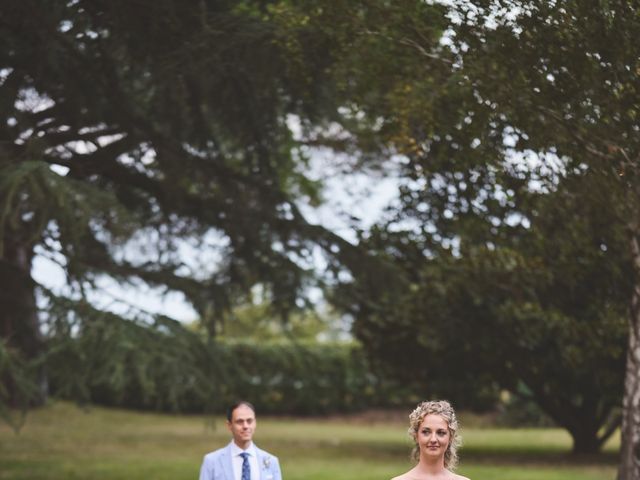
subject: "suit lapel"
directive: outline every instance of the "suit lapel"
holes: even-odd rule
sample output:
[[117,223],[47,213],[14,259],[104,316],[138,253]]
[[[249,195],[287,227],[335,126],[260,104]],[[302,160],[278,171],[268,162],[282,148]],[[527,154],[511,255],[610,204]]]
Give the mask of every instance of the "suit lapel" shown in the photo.
[[265,452],[264,452],[257,447],[255,447],[257,463],[258,463],[259,476],[260,480],[264,480],[266,472],[263,466]]
[[254,445],[254,446],[256,454],[256,458],[258,467],[259,475],[260,480],[263,480],[263,474],[261,466],[262,464],[262,452]]
[[232,461],[232,452],[231,445],[226,447],[224,454],[222,459],[221,457],[223,472],[224,470],[224,478],[231,480],[235,479],[234,478],[233,468]]

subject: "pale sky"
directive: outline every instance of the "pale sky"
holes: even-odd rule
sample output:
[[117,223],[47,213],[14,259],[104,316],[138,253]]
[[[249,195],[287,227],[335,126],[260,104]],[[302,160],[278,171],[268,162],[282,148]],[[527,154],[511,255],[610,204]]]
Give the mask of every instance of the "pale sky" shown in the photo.
[[[314,155],[311,176],[316,179],[321,174],[325,181],[325,202],[320,208],[314,208],[307,205],[298,205],[310,223],[323,225],[349,241],[355,241],[355,236],[351,228],[343,217],[344,212],[359,218],[361,227],[367,229],[379,218],[384,207],[397,196],[397,180],[393,178],[372,178],[362,173],[345,175],[339,172],[334,168],[340,160],[335,155],[325,154]],[[138,288],[128,285],[123,288],[111,279],[106,277],[98,282],[102,291],[92,293],[90,300],[97,306],[125,316],[133,308],[152,313],[160,313],[181,321],[194,321],[198,315],[179,292],[164,294],[159,290],[153,290],[141,284]],[[32,275],[36,281],[57,292],[63,292],[65,288],[65,273],[59,265],[41,256],[36,256],[33,264]]]

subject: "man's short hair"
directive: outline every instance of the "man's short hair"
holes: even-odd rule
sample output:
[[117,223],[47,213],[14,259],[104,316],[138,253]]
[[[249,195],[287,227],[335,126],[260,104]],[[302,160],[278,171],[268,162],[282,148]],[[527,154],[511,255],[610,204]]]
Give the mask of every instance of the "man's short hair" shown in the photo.
[[250,402],[242,400],[240,400],[229,406],[227,410],[227,420],[231,423],[233,411],[239,407],[244,405],[245,406],[249,407],[254,413],[255,415],[256,411],[255,408]]

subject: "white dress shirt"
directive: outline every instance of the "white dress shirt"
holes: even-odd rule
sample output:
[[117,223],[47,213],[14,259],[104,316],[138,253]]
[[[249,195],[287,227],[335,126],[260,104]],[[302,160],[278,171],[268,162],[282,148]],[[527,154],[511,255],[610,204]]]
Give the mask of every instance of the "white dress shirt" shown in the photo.
[[243,458],[240,454],[246,451],[249,455],[248,459],[250,467],[251,480],[260,480],[260,475],[257,455],[253,443],[245,450],[244,450],[239,447],[232,441],[232,459],[234,478],[236,480],[241,480],[242,472]]

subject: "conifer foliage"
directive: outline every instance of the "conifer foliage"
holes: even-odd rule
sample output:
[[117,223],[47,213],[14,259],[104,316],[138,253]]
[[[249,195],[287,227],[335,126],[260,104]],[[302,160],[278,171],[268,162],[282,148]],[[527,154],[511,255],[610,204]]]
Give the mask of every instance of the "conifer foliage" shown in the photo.
[[[297,199],[317,200],[317,186],[300,172],[306,157],[296,149],[287,120],[289,114],[302,120],[321,111],[308,78],[318,76],[329,57],[326,50],[316,52],[315,71],[288,68],[289,57],[263,2],[114,1],[36,1],[5,2],[0,20],[0,116],[0,275],[2,311],[0,315],[0,371],[3,377],[0,403],[16,404],[34,400],[34,392],[46,392],[46,361],[52,339],[69,339],[93,328],[125,337],[127,329],[98,327],[99,322],[117,322],[117,318],[92,307],[88,296],[106,275],[124,286],[137,282],[183,293],[207,325],[210,336],[216,333],[215,319],[257,283],[263,285],[274,307],[284,313],[295,307],[310,279],[306,270],[315,244],[337,252],[345,242],[324,229],[307,223],[298,208]],[[66,275],[67,290],[54,292],[36,283],[30,274],[36,254],[60,264]],[[163,331],[167,322],[132,315],[130,319]],[[186,245],[203,255],[186,261],[179,253]],[[113,361],[95,365],[112,374],[122,371]],[[71,392],[76,379],[68,379]]]

